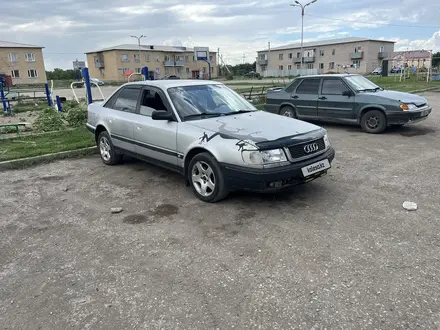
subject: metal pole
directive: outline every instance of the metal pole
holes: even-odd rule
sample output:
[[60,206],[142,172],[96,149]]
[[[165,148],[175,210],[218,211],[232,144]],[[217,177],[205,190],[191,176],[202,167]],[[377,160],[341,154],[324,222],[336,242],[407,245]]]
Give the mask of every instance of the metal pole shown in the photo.
[[0,82],[0,97],[3,105],[4,111],[6,114],[8,111],[8,107],[6,102],[6,98],[4,92],[3,84],[1,80]]
[[133,38],[137,39],[138,43],[138,52],[139,60],[139,64],[141,64],[141,47],[140,40],[145,37],[147,36],[142,35],[138,37],[136,36],[130,36]]
[[304,18],[304,8],[301,4],[302,15],[301,26],[301,51],[300,49],[301,55],[301,61],[300,68],[302,71],[303,67],[303,36]]
[[88,68],[84,68],[81,70],[82,74],[82,75],[85,81],[87,96],[87,100],[88,104],[91,104],[93,101],[92,97],[92,93]]
[[52,100],[49,89],[48,83],[45,83],[45,89],[47,100],[48,106],[50,106],[51,108],[52,104]]

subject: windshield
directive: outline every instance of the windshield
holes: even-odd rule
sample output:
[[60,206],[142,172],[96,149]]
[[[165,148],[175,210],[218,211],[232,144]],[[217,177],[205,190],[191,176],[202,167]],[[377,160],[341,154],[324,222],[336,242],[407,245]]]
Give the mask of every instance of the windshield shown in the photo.
[[173,103],[179,115],[183,120],[191,118],[194,119],[199,119],[203,116],[218,116],[257,110],[256,108],[241,96],[227,87],[221,84],[184,86],[169,88],[168,92]]
[[346,77],[346,81],[353,87],[358,91],[372,90],[376,90],[383,89],[366,78],[360,75],[352,75],[354,76],[350,76]]

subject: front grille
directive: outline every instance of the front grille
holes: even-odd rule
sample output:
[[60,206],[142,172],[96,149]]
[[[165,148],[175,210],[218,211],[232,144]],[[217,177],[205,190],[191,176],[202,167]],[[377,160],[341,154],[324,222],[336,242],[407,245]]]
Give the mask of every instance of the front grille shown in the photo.
[[[324,140],[325,139],[321,138],[320,139],[292,146],[288,148],[292,158],[294,160],[299,158],[310,157],[325,150],[325,145]],[[304,149],[306,148],[304,147],[311,144],[316,144],[318,148],[315,150],[307,153]]]

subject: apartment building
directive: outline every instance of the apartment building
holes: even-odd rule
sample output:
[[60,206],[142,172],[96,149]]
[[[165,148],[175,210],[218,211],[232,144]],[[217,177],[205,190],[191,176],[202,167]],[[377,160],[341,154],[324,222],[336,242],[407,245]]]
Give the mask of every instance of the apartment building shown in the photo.
[[46,75],[43,55],[42,51],[43,47],[38,46],[5,41],[0,41],[0,74],[4,74],[12,77],[13,84],[37,84],[46,83]]
[[[169,75],[176,75],[184,79],[209,79],[209,74],[208,63],[204,61],[197,61],[194,55],[194,49],[185,47],[171,46],[145,45],[141,45],[139,51],[139,46],[135,44],[125,44],[86,53],[89,71],[90,76],[106,81],[127,81],[128,76],[132,73],[140,73],[142,68],[147,65],[150,79],[159,79]],[[217,65],[216,52],[210,52],[209,57],[211,65],[211,78],[217,77]]]
[[401,67],[406,66],[420,68],[430,68],[431,66],[432,58],[431,60],[432,55],[430,51],[424,50],[413,50],[409,51],[404,51],[394,52],[392,56],[392,66],[397,67]]
[[381,65],[382,60],[387,59],[394,50],[394,41],[378,40],[354,37],[312,42],[303,43],[303,70],[301,71],[301,44],[292,44],[259,51],[257,53],[257,71],[264,76],[286,76],[300,74],[313,74],[331,72],[343,72],[345,67],[353,65],[355,72],[362,73],[372,72],[376,67]]

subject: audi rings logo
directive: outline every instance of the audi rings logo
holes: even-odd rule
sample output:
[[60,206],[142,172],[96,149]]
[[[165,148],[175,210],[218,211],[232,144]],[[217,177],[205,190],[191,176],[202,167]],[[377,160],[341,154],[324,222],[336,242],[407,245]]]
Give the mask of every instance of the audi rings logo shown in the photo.
[[313,143],[311,144],[305,145],[304,148],[304,152],[308,154],[313,152],[318,151],[319,147],[317,143]]

